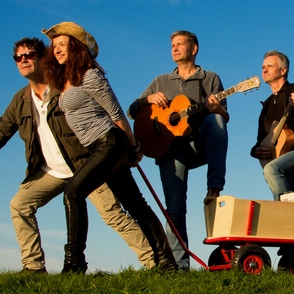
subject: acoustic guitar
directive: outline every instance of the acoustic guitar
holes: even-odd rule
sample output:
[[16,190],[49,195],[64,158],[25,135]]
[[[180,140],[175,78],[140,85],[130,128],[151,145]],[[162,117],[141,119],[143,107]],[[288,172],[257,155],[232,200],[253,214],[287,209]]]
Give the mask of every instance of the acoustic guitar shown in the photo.
[[[191,133],[192,129],[188,122],[188,117],[194,114],[200,113],[206,106],[205,101],[192,104],[189,98],[184,95],[177,95],[170,103],[167,108],[163,108],[159,107],[154,104],[150,104],[140,109],[135,118],[134,125],[134,134],[137,140],[141,145],[141,151],[146,157],[157,158],[164,154],[167,150],[176,136],[186,136]],[[252,78],[245,80],[234,86],[215,95],[219,102],[228,96],[237,92],[245,92],[252,89],[260,87],[260,80],[257,76],[253,76]]]
[[292,149],[294,142],[294,135],[293,131],[289,128],[285,127],[288,118],[293,108],[291,104],[288,104],[283,114],[282,118],[278,121],[273,122],[270,130],[267,136],[263,140],[260,145],[262,147],[266,147],[270,149],[271,155],[271,159],[260,159],[259,161],[262,167],[262,168],[269,162],[274,159],[279,157],[284,154],[288,152]]

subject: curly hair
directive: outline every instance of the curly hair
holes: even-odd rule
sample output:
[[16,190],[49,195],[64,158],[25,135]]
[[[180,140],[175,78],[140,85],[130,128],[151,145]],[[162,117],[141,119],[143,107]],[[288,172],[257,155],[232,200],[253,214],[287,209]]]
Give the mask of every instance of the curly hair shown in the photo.
[[67,80],[74,86],[78,86],[82,83],[85,72],[89,69],[93,68],[97,68],[104,74],[105,72],[92,56],[84,44],[75,38],[69,35],[68,52],[68,59],[66,64],[60,64],[57,60],[54,55],[54,50],[52,45],[47,49],[42,62],[46,82],[57,89],[61,91],[64,89],[65,84]]
[[13,55],[15,55],[19,47],[21,47],[26,46],[28,49],[36,51],[38,54],[39,58],[42,58],[44,53],[46,49],[46,47],[43,41],[39,39],[35,38],[34,38],[25,37],[20,40],[15,42],[14,44],[13,51]]

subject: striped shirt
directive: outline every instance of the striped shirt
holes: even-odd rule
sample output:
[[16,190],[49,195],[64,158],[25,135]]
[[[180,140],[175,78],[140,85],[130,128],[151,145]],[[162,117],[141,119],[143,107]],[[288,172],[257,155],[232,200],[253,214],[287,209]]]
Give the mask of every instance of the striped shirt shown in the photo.
[[95,141],[102,135],[108,132],[111,128],[115,127],[114,121],[120,120],[125,118],[125,115],[112,89],[104,75],[99,69],[90,69],[85,73],[82,84],[76,87],[72,86],[65,92],[60,95],[59,104],[60,108],[64,111],[67,122],[76,135],[83,146],[88,146]]

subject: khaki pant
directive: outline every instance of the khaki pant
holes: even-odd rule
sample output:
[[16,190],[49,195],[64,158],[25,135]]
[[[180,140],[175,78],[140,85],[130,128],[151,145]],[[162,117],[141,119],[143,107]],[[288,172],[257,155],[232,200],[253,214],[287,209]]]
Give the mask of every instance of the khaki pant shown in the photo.
[[137,255],[140,263],[148,268],[151,268],[155,266],[154,257],[154,253],[148,241],[137,222],[131,217],[122,209],[120,204],[106,184],[104,184],[93,192],[88,197],[99,213],[105,223],[119,233],[129,246]]
[[[68,180],[69,179],[58,179],[40,170],[25,184],[21,184],[19,190],[12,199],[10,203],[11,214],[21,252],[23,268],[38,270],[45,267],[45,259],[44,252],[41,246],[41,238],[36,217],[36,213],[38,209],[63,192]],[[155,266],[154,261],[154,254],[148,241],[138,224],[121,208],[120,204],[113,195],[106,184],[104,184],[90,195],[89,198],[107,225],[111,226],[116,231],[117,231],[130,247],[137,255],[140,262],[145,266],[149,268]]]

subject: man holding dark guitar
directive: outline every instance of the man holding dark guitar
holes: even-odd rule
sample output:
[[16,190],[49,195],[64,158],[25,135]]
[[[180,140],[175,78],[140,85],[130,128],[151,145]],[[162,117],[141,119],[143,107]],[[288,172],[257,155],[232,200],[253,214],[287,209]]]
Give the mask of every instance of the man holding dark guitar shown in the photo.
[[293,133],[294,127],[294,114],[292,110],[293,106],[292,100],[294,89],[294,84],[290,84],[287,80],[290,62],[286,55],[277,51],[269,51],[264,55],[264,59],[262,67],[262,78],[271,88],[272,94],[262,103],[263,107],[259,119],[257,142],[251,151],[251,156],[259,159],[263,168],[264,176],[273,194],[274,199],[278,201],[280,195],[290,191],[294,191],[294,154],[293,149],[294,137]]
[[[165,153],[154,156],[159,167],[168,214],[185,244],[188,248],[188,240],[186,224],[186,210],[188,170],[208,163],[207,182],[208,191],[203,204],[208,204],[217,197],[224,186],[225,182],[226,161],[227,145],[228,141],[226,124],[230,118],[226,110],[226,98],[220,102],[215,95],[224,89],[218,75],[210,71],[206,71],[195,63],[199,47],[198,40],[194,34],[187,31],[177,31],[171,35],[171,51],[172,57],[177,66],[172,73],[156,77],[138,99],[133,102],[128,111],[129,117],[136,120],[136,115],[142,111],[160,109],[165,109],[171,107],[171,101],[178,95],[186,96],[192,103],[203,102],[206,106],[204,110],[198,111],[189,117],[188,123],[190,129],[187,136],[185,130],[183,136],[176,136],[167,147]],[[167,223],[167,235],[175,257],[180,269],[189,270],[189,255],[184,251],[175,235]],[[164,137],[166,130],[163,124],[157,124],[155,119],[154,127],[149,131],[155,130],[157,137]],[[147,131],[143,121],[142,131]],[[157,147],[155,143],[153,148]]]

